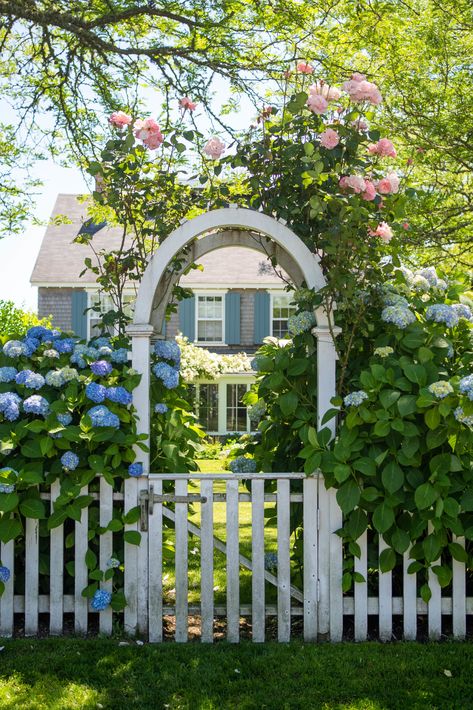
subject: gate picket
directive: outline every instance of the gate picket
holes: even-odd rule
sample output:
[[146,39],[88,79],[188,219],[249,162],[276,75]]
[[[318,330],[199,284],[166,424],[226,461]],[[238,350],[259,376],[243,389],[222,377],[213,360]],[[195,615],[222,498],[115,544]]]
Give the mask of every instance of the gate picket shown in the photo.
[[368,628],[368,595],[367,572],[367,533],[366,530],[357,541],[360,547],[360,558],[354,557],[354,571],[362,575],[365,582],[354,582],[354,636],[356,641],[361,641],[366,640]]
[[239,643],[239,621],[240,617],[239,582],[239,517],[238,480],[227,480],[226,489],[227,500],[226,503],[226,530],[227,538],[226,542],[227,550],[226,560],[227,564],[227,640],[232,643]]
[[[379,585],[378,589],[379,609],[379,637],[381,641],[389,641],[392,636],[392,571],[383,573],[379,570]],[[378,549],[380,555],[388,546],[384,540],[380,535]]]
[[[82,508],[80,522],[75,522],[75,573],[74,588],[75,592],[74,615],[74,629],[76,633],[83,634],[87,632],[88,612],[88,599],[82,596],[82,590],[88,585],[88,571],[85,560],[85,556],[88,549],[88,507]],[[81,490],[80,495],[87,495],[88,491],[88,486],[84,486]]]
[[252,640],[259,643],[265,641],[265,576],[264,578],[265,564],[264,533],[264,480],[255,479],[251,482],[252,500],[252,620]]
[[[466,634],[466,586],[465,563],[452,559],[453,574],[452,587],[453,585],[452,596],[452,626],[453,636],[457,639],[464,639]],[[455,537],[454,541],[458,543],[461,547],[465,547],[465,537]]]
[[410,548],[403,554],[403,627],[405,640],[415,640],[417,635],[417,575],[408,573],[408,568],[412,561],[410,557]]
[[37,634],[38,629],[39,585],[39,542],[38,538],[39,524],[38,520],[30,518],[26,518],[25,533],[25,545],[26,549],[25,562],[25,635],[29,636]]
[[[186,642],[188,639],[188,525],[187,521],[188,513],[188,504],[185,502],[176,502],[175,506],[176,516],[175,541],[175,597],[176,601],[175,638],[176,642]],[[175,486],[175,492],[176,496],[187,496],[188,488],[188,484],[186,479],[176,479]]]
[[[64,554],[64,525],[52,529],[50,533],[50,622],[50,632],[53,636],[62,634],[63,628],[63,606]],[[57,480],[51,484],[51,513],[53,509],[54,502],[60,493],[60,482]]]
[[201,480],[201,497],[206,499],[201,505],[201,638],[202,642],[209,643],[213,643],[214,599],[214,562],[213,558],[214,554],[213,537],[213,480]]
[[290,572],[290,481],[287,479],[279,479],[277,483],[277,534],[278,556],[278,642],[286,642],[290,641],[291,623]]
[[[148,532],[149,552],[149,642],[161,642],[163,639],[163,585],[162,581],[163,567],[163,507],[161,502],[157,502],[153,504],[153,514],[149,516],[149,528]],[[163,483],[161,480],[153,480],[153,486],[150,486],[150,496],[153,492],[158,495],[162,495]]]
[[1,558],[2,564],[10,570],[10,577],[9,581],[5,583],[5,589],[3,594],[0,598],[0,635],[3,637],[9,637],[13,635],[14,617],[14,574],[15,570],[14,565],[14,541],[12,540],[6,543],[1,543]]
[[317,641],[318,623],[317,614],[318,592],[318,477],[309,477],[303,480],[303,519],[304,591],[304,641],[313,642]]
[[[100,490],[99,494],[100,508],[100,525],[105,528],[113,518],[113,488],[102,476],[100,480]],[[100,536],[99,565],[102,571],[106,570],[110,559],[113,554],[113,534],[110,530]],[[109,607],[100,613],[99,626],[100,624],[100,632],[107,635],[111,634],[112,630],[113,616],[112,609]],[[113,580],[109,580],[102,583],[101,587],[107,591],[112,592]]]

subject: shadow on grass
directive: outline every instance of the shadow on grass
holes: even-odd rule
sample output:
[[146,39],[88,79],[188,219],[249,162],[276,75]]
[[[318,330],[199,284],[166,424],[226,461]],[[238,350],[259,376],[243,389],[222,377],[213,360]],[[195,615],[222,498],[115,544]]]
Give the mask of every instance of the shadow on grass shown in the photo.
[[[307,646],[299,643],[255,645],[246,642],[236,647],[221,643],[211,647],[195,643],[184,646],[168,643],[158,646],[130,644],[120,648],[117,640],[42,639],[4,641],[0,674],[0,708],[11,710],[118,708],[213,710],[231,708],[374,710],[444,708],[459,710],[472,708],[473,677],[473,645],[457,643],[427,644],[405,643],[383,645],[374,643]],[[452,678],[445,675],[444,670],[451,670]]]

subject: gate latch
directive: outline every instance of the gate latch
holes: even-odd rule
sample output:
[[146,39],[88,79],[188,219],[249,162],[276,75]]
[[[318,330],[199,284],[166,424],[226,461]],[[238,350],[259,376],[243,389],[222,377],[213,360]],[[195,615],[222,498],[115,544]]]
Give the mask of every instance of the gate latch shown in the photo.
[[142,489],[139,494],[140,512],[140,528],[143,532],[148,531],[148,517],[153,514],[155,503],[183,503],[187,504],[196,502],[207,503],[207,497],[196,494],[181,495],[169,494],[154,494],[154,487],[150,484],[149,491]]

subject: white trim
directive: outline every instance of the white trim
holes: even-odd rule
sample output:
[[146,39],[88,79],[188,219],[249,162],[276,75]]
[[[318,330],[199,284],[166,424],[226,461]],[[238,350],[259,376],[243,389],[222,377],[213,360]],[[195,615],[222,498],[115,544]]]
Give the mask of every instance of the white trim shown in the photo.
[[[193,292],[196,299],[195,310],[195,322],[194,326],[195,330],[195,335],[194,344],[202,346],[217,346],[226,345],[225,330],[226,325],[225,320],[226,296],[226,291],[214,291],[210,293],[206,292]],[[222,327],[222,341],[198,341],[198,330],[199,320],[205,321],[206,320],[219,320],[221,319],[199,319],[198,310],[199,312],[199,298],[207,296],[213,297],[218,296],[222,296],[222,319],[221,317]]]
[[216,282],[195,283],[187,282],[181,279],[179,283],[184,287],[190,289],[195,292],[200,291],[218,290],[224,292],[231,290],[267,290],[282,291],[287,287],[286,283],[277,284],[261,282],[247,282],[241,283],[225,282],[225,286],[223,289],[220,283]]

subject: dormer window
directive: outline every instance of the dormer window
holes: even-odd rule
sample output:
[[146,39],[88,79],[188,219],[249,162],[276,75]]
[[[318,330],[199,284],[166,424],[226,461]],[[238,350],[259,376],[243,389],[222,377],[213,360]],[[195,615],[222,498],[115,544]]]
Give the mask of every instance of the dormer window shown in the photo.
[[224,295],[208,294],[197,295],[196,324],[197,343],[224,343]]

